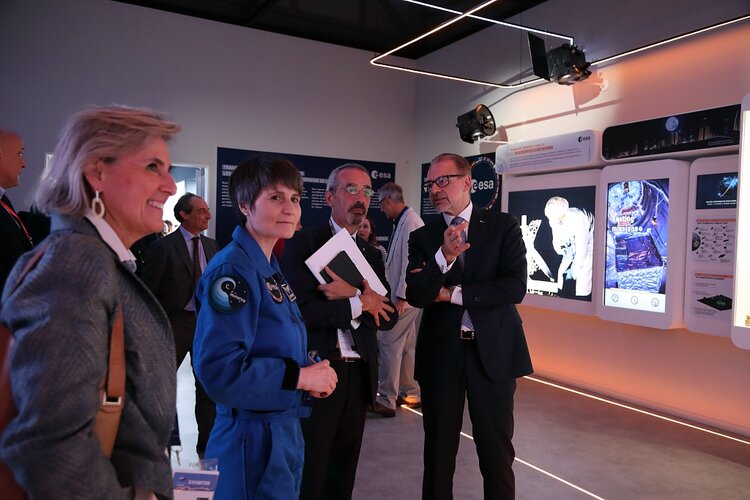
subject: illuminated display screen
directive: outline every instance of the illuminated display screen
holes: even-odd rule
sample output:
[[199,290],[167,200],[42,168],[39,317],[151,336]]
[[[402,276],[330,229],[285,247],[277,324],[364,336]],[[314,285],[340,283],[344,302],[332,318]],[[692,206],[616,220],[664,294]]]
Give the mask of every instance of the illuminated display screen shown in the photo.
[[608,184],[607,197],[607,219],[604,305],[621,308],[654,312],[665,312],[669,202],[669,179],[622,181]]
[[508,212],[516,216],[520,223],[527,254],[527,293],[532,294],[591,302],[595,213],[596,186],[584,186],[552,189],[513,191],[508,193]]
[[726,208],[735,209],[737,206],[737,192],[739,177],[738,172],[730,172],[726,173],[697,175],[696,204],[696,209],[700,210],[711,209],[721,209]]

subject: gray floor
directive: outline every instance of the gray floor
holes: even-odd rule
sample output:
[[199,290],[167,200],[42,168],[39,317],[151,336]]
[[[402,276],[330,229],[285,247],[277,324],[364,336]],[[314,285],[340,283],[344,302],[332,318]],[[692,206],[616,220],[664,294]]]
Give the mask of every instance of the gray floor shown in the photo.
[[[554,499],[559,500],[595,498],[618,499],[750,499],[750,446],[610,405],[521,378],[516,394],[516,429],[514,441],[518,458],[514,464],[518,500]],[[420,414],[404,409],[397,409],[397,417],[388,419],[373,415],[368,416],[354,495],[355,500],[420,498],[423,434]],[[190,467],[198,463],[194,449],[196,437],[195,422],[193,416],[192,375],[186,362],[178,373],[178,407],[183,445],[179,466]],[[457,459],[457,470],[454,479],[454,495],[457,500],[482,499],[482,481],[471,437],[463,437]],[[471,426],[467,410],[464,420],[464,433],[471,436]]]

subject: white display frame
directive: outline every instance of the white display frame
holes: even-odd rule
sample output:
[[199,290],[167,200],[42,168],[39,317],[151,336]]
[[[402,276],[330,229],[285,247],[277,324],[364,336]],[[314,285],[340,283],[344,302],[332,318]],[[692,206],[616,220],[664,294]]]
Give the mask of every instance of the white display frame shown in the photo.
[[[737,346],[744,349],[750,349],[750,293],[750,282],[747,278],[750,274],[750,260],[747,256],[750,249],[750,231],[738,231],[736,246],[735,275],[745,279],[735,279],[734,290],[734,303],[731,336],[732,342]],[[737,216],[737,225],[739,229],[750,222],[750,93],[743,98],[741,105],[741,123],[740,128],[739,181]]]
[[[600,207],[599,184],[600,170],[588,170],[527,176],[519,176],[503,175],[502,211],[508,212],[509,198],[509,193],[544,190],[553,190],[557,188],[572,188],[590,186],[594,188],[594,214],[595,222],[599,217]],[[595,299],[595,284],[601,281],[599,260],[596,251],[599,225],[596,223],[594,227],[594,245],[591,300],[589,301],[527,293],[522,303],[531,306],[593,316],[596,310]]]
[[[693,162],[690,167],[690,181],[688,205],[688,222],[685,247],[686,248],[684,310],[683,315],[686,328],[692,332],[727,337],[731,335],[733,309],[721,309],[721,303],[710,305],[697,301],[698,297],[717,297],[723,302],[723,297],[732,298],[734,294],[734,270],[736,254],[735,249],[737,229],[737,209],[735,205],[726,208],[718,207],[700,209],[696,207],[698,195],[698,180],[704,176],[728,173],[737,174],[739,166],[739,155],[728,155],[702,158]],[[697,248],[693,248],[693,238],[696,238]]]
[[[594,297],[597,315],[604,320],[662,329],[683,328],[683,312],[685,273],[685,236],[687,228],[687,206],[689,179],[689,162],[665,159],[645,162],[611,165],[602,170],[598,192],[600,213],[597,219],[595,255],[600,261],[594,265],[600,267],[599,281],[594,284]],[[643,180],[655,180],[667,178],[669,182],[669,206],[667,234],[667,263],[665,296],[663,300],[664,312],[658,312],[605,305],[605,278],[607,233],[607,200],[609,183]],[[621,291],[618,295],[618,300],[638,301],[643,299],[637,291],[630,293]]]

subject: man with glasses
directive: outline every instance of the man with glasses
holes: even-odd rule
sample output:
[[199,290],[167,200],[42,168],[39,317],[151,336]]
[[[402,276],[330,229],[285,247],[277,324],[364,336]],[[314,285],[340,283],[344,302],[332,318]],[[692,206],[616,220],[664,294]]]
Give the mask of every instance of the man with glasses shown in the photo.
[[409,304],[425,309],[417,341],[415,374],[421,388],[424,433],[424,454],[423,499],[452,499],[456,454],[458,450],[465,400],[467,399],[484,488],[484,499],[514,499],[515,484],[512,466],[515,454],[511,440],[513,432],[513,397],[516,385],[515,378],[532,373],[532,367],[520,318],[514,304],[520,303],[526,292],[526,252],[517,220],[509,214],[475,208],[470,200],[471,186],[470,165],[461,155],[445,153],[432,160],[424,186],[433,206],[441,215],[413,232],[410,240],[406,295]]
[[326,271],[333,280],[321,286],[304,262],[341,229],[348,232],[383,284],[387,286],[381,253],[355,234],[365,217],[373,194],[369,173],[362,165],[348,163],[335,168],[328,178],[326,200],[331,209],[331,217],[325,224],[300,230],[285,245],[281,260],[282,270],[297,297],[297,302],[307,326],[309,357],[329,360],[338,377],[337,389],[326,399],[312,399],[312,415],[301,422],[305,443],[305,459],[300,499],[351,499],[362,439],[367,408],[375,403],[378,377],[378,348],[376,330],[391,330],[398,318],[395,307],[388,298],[372,290],[365,280],[359,289],[350,285],[326,267]]

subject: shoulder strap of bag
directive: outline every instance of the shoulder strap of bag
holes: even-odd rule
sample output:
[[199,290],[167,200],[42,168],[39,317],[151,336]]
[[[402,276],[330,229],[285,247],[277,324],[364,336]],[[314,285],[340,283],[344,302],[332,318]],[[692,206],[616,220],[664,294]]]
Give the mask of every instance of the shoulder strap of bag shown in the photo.
[[110,336],[108,370],[100,390],[101,398],[100,407],[96,416],[94,432],[98,439],[105,455],[110,459],[114,446],[124,405],[125,393],[125,378],[124,331],[122,306],[119,304]]
[[[111,457],[121,417],[121,413],[124,406],[125,387],[124,325],[122,307],[119,304],[110,335],[108,368],[101,392],[100,408],[96,415],[94,431],[106,456]],[[15,291],[22,283],[27,275],[39,262],[46,250],[48,245],[43,243],[26,263],[18,277],[11,291]],[[7,363],[12,341],[12,335],[8,330],[7,335],[3,334],[0,340],[0,364],[3,374],[8,372]],[[10,386],[9,380],[0,374],[0,382]],[[13,408],[8,420],[15,415],[15,408]]]

